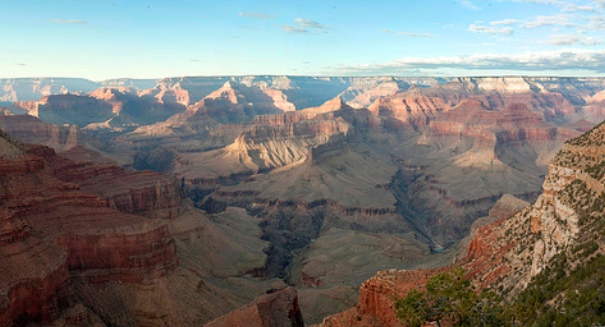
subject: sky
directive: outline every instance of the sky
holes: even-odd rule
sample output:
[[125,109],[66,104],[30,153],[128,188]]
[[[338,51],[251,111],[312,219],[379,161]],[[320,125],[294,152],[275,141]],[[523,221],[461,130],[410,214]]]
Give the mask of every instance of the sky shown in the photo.
[[402,76],[493,76],[512,75],[567,76],[605,76],[605,0],[331,0],[215,0],[195,1],[169,0],[93,0],[8,0],[3,2],[0,14],[0,78],[35,77],[79,77],[97,81],[115,78],[155,78],[187,76],[239,75]]

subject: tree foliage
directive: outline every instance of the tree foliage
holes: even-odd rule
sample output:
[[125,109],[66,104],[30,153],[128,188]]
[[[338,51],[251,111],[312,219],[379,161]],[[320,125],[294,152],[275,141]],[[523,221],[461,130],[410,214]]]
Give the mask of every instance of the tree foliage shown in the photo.
[[449,272],[441,273],[434,276],[428,280],[425,291],[421,292],[415,289],[410,291],[405,297],[396,299],[395,306],[398,318],[408,326],[413,327],[423,326],[426,322],[436,322],[439,327],[444,321],[453,326],[507,326],[505,311],[494,294],[490,292],[484,292],[477,294],[473,289],[462,268],[457,268]]

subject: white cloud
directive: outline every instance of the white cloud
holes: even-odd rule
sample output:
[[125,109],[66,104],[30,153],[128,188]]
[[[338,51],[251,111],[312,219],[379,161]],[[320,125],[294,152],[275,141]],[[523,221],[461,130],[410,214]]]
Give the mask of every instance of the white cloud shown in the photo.
[[474,4],[472,0],[458,0],[459,3],[463,6],[469,9],[474,10],[479,10],[480,8]]
[[257,12],[240,12],[238,15],[241,17],[255,18],[258,19],[270,19],[274,18],[274,16],[269,14]]
[[557,34],[555,35],[551,35],[546,43],[553,45],[564,45],[581,44],[587,46],[592,46],[601,44],[602,40],[593,38],[595,37],[567,34]]
[[387,29],[385,29],[381,32],[393,34],[406,37],[414,37],[431,38],[435,36],[431,33],[427,33],[409,32],[402,32],[394,31]]
[[321,30],[329,28],[329,27],[315,21],[301,18],[297,18],[294,20],[299,26],[303,27],[308,28],[318,29]]
[[286,33],[303,33],[316,32],[323,33],[331,27],[312,20],[300,18],[295,18],[294,20],[297,26],[287,25],[283,25],[282,28]]
[[497,45],[496,43],[482,42],[484,43],[469,43],[461,44],[462,46],[469,47],[491,47]]
[[591,6],[580,6],[573,4],[568,4],[561,10],[564,12],[576,12],[581,11],[590,12],[594,12],[595,10],[595,8]]
[[382,64],[371,64],[339,67],[333,70],[332,73],[377,75],[384,74],[406,74],[413,70],[421,70],[425,73],[433,73],[437,71],[450,69],[468,71],[488,71],[493,70],[502,71],[533,72],[537,73],[559,71],[587,71],[593,74],[605,74],[605,50],[560,49],[556,51],[530,52],[514,55],[492,54],[483,54],[468,56],[438,57],[428,58],[405,58]]
[[283,30],[287,33],[295,34],[298,33],[309,33],[309,32],[306,28],[295,26],[286,25],[282,26]]
[[474,24],[470,24],[468,30],[477,33],[487,34],[498,35],[510,35],[513,33],[513,29],[510,27],[504,27],[500,28],[496,27],[490,27]]
[[593,30],[605,30],[605,17],[601,16],[595,16],[591,18],[586,28]]
[[82,24],[88,24],[88,22],[83,20],[69,19],[54,19],[50,20],[51,23],[66,24],[71,24],[75,25]]
[[538,16],[532,21],[524,23],[522,27],[531,28],[536,28],[546,26],[552,26],[556,25],[564,27],[573,27],[578,25],[570,22],[571,16],[564,14],[557,14],[550,16]]
[[566,4],[564,1],[554,0],[513,0],[514,2],[529,3],[541,4],[550,5],[555,5],[560,6]]
[[577,43],[580,41],[579,37],[575,35],[565,34],[559,34],[555,35],[551,35],[547,43],[554,45],[569,45]]
[[493,26],[508,25],[512,25],[520,22],[519,20],[515,19],[503,19],[505,20],[493,21],[489,23],[489,24]]

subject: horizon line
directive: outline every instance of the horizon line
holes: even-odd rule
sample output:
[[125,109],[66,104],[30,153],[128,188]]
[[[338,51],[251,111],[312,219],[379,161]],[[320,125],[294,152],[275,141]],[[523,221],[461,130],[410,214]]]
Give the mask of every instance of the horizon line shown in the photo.
[[201,78],[223,78],[246,77],[295,77],[318,78],[376,78],[380,77],[403,78],[442,78],[446,79],[461,78],[496,78],[509,77],[532,78],[599,78],[604,79],[605,75],[575,75],[555,74],[549,75],[545,74],[535,75],[518,74],[470,75],[460,74],[462,75],[402,75],[394,74],[358,75],[329,75],[319,74],[315,75],[311,74],[235,74],[231,75],[192,75],[170,76],[155,78],[127,77],[121,77],[101,79],[100,80],[83,77],[53,76],[8,77],[0,77],[0,81],[11,80],[58,79],[84,80],[95,83],[100,83],[109,81],[124,80],[135,80],[160,81],[168,79]]

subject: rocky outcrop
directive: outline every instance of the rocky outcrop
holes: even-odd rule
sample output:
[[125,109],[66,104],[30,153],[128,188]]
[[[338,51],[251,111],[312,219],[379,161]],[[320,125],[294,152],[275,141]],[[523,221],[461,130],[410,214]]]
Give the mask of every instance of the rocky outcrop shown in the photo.
[[[324,117],[316,119],[307,119],[297,112],[280,115],[265,115],[256,117],[255,122],[236,138],[234,142],[225,148],[213,151],[198,153],[182,153],[176,158],[173,173],[182,180],[184,185],[196,188],[214,187],[223,184],[233,184],[233,182],[240,182],[253,174],[308,161],[312,162],[312,150],[318,155],[328,150],[328,146],[318,148],[321,144],[330,143],[333,150],[341,146],[353,129],[352,125],[335,117]],[[265,121],[269,124],[260,124]]]
[[238,326],[255,327],[262,327],[285,326],[300,327],[304,326],[303,320],[298,303],[298,298],[297,293],[293,288],[288,288],[283,290],[277,290],[265,295],[258,297],[254,302],[247,306],[223,316],[204,325],[206,327],[234,327]]

